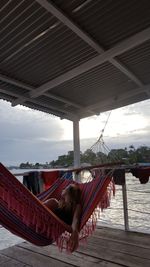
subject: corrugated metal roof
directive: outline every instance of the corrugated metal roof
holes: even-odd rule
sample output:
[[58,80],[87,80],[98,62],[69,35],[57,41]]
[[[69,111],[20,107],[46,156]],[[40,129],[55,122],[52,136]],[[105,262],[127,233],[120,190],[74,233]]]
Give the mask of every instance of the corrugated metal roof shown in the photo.
[[[83,106],[84,107],[97,103],[98,101],[102,101],[106,100],[111,97],[115,97],[114,98],[118,95],[121,90],[131,90],[135,88],[137,86],[122,73],[113,66],[113,65],[109,63],[105,63],[85,73],[80,75],[73,79],[57,87],[56,87],[48,92],[49,93],[57,94],[57,96],[62,96],[70,100],[76,98],[76,95],[78,95],[77,103]],[[109,90],[105,89],[109,88]]]
[[21,96],[22,95],[29,92],[29,91],[25,89],[15,85],[11,84],[7,82],[8,83],[1,81],[0,82],[0,89],[5,91],[5,92],[9,94],[10,92],[10,94],[14,94],[15,95],[16,93],[16,96],[19,95]]
[[150,41],[147,41],[147,42],[125,53],[120,56],[119,57],[120,60],[136,74],[144,84],[149,84],[150,82]]
[[108,0],[102,0],[98,1],[92,0],[78,0],[74,1],[58,0],[53,0],[52,2],[61,8],[64,12],[72,18],[87,32],[105,48],[109,48],[111,47],[120,41],[150,26],[150,1],[148,0],[138,1],[140,0],[114,0],[116,1]]
[[28,1],[12,0],[0,1],[0,98],[8,100],[14,105],[20,103],[31,108],[36,109],[73,120],[76,115],[80,118],[149,98],[150,94],[149,86],[150,80],[149,70],[150,64],[150,0],[145,0],[142,1],[136,0],[129,1],[125,0],[102,0],[98,1],[92,0],[69,0],[71,1],[59,0],[52,1],[44,0],[32,0]]

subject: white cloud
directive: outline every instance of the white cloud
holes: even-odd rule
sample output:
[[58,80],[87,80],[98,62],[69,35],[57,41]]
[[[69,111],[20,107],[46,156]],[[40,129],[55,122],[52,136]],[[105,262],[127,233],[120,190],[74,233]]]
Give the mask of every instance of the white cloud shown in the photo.
[[27,108],[23,108],[17,107],[12,108],[10,104],[3,101],[1,101],[0,110],[0,125],[1,123],[0,139],[9,140],[9,139],[14,140],[20,140],[20,139],[25,141],[28,140],[32,141],[44,139],[51,140],[55,140],[54,141],[62,138],[63,134],[63,128],[59,118],[33,110]]
[[61,145],[61,149],[58,149],[57,142],[59,140],[63,140],[64,133],[63,122],[59,118],[40,112],[36,111],[20,106],[12,108],[10,104],[5,101],[0,100],[0,105],[0,161],[6,164],[17,164],[24,161],[37,162],[37,161],[44,162],[58,158],[59,153],[66,151],[62,147]]
[[[20,106],[12,108],[8,102],[0,100],[0,161],[6,164],[18,164],[25,161],[34,162],[43,162],[56,160],[59,155],[66,154],[69,150],[73,150],[73,126],[72,122],[65,120],[60,120],[59,118],[40,112],[36,111]],[[112,111],[108,123],[104,132],[104,139],[109,148],[119,147],[123,148],[132,144],[136,146],[145,145],[150,145],[149,137],[150,129],[150,100],[132,105]],[[91,147],[98,138],[108,118],[109,112],[105,112],[99,116],[95,116],[81,120],[80,123],[81,150],[83,151]]]

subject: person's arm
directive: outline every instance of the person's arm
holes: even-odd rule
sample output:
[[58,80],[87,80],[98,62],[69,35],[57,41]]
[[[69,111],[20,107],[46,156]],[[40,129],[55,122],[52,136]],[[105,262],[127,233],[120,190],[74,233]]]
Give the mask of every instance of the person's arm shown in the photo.
[[59,203],[58,205],[58,200],[54,198],[51,198],[43,202],[44,205],[48,207],[51,211],[55,211],[56,208],[57,210]]
[[77,204],[74,214],[72,224],[72,231],[69,241],[69,247],[71,252],[75,251],[77,249],[79,240],[79,228],[80,224],[81,210],[81,205],[79,204]]

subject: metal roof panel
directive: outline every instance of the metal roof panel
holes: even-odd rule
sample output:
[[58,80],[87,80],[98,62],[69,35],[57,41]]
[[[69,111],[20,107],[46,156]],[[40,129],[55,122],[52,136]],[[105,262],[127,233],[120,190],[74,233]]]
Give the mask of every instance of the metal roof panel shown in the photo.
[[[150,0],[145,0],[141,1],[137,0],[129,1],[124,0],[120,1],[104,0],[99,1],[91,0],[73,0],[67,1],[63,0],[47,1],[34,0],[28,1],[9,0],[0,2],[0,98],[5,99],[13,103],[13,105],[21,103],[26,106],[62,117],[72,119],[77,115],[81,118],[107,110],[115,108],[149,98],[150,96],[150,77],[149,73],[150,63],[150,41],[146,41],[150,35]],[[117,53],[118,48],[121,44],[123,48],[122,52]],[[142,38],[133,34],[141,32]],[[134,38],[128,39],[129,35]],[[51,8],[53,2],[55,7]],[[116,51],[114,56],[112,51]]]

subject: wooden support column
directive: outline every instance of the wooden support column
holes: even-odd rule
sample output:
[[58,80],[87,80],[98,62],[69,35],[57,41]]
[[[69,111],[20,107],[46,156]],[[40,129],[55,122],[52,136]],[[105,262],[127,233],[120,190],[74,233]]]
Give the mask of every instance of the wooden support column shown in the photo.
[[[73,125],[73,137],[74,153],[74,167],[76,168],[80,167],[80,141],[79,126],[79,120],[77,117],[75,120],[74,118]],[[78,178],[76,175],[75,179],[78,180]]]
[[74,151],[74,167],[76,168],[80,167],[80,141],[79,126],[79,119],[75,119],[73,122],[73,135]]

